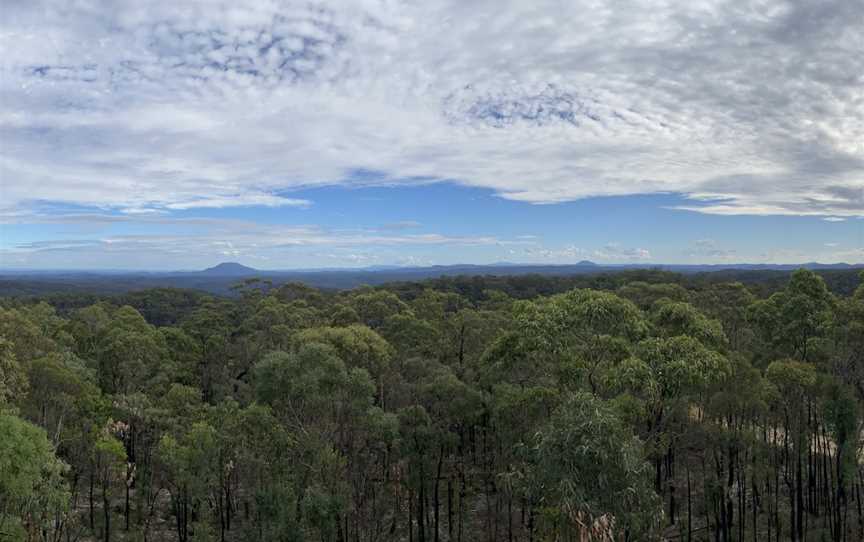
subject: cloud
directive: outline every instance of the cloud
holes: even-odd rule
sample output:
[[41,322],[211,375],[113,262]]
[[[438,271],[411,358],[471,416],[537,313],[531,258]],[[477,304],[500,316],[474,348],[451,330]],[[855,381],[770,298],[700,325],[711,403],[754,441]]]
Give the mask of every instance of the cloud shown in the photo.
[[714,239],[707,238],[705,239],[699,239],[694,241],[691,246],[684,250],[684,255],[699,260],[700,262],[715,261],[729,261],[738,257],[737,251],[732,249],[725,249],[719,246]]
[[[174,210],[181,210],[201,208],[218,208],[244,206],[255,206],[278,207],[287,206],[305,208],[312,205],[311,201],[304,199],[287,198],[266,194],[240,194],[232,196],[207,197],[203,198],[166,204],[164,208]],[[129,213],[129,208],[125,210]]]
[[[589,258],[598,260],[615,262],[620,261],[642,261],[651,259],[651,254],[648,249],[623,247],[618,243],[609,243],[599,248],[593,250],[582,248],[572,244],[557,248],[550,248],[543,246],[538,243],[522,241],[522,244],[534,245],[523,248],[520,255],[525,263],[540,263],[545,262],[565,264],[570,264],[585,260]],[[517,255],[517,251],[509,250],[508,254]],[[508,244],[521,244],[516,241]],[[504,245],[509,243],[498,243]]]
[[397,259],[397,264],[401,266],[413,267],[424,266],[430,266],[435,264],[433,260],[416,256],[402,256]]
[[821,220],[823,220],[827,222],[844,222],[846,219],[842,217],[828,216],[830,217],[825,217]]
[[[588,251],[574,245],[568,245],[561,248],[552,249],[539,246],[532,246],[523,249],[523,253],[527,256],[532,263],[536,263],[538,259],[550,261],[554,263],[573,263],[586,257]],[[533,236],[527,236],[529,239],[524,239],[526,236],[518,236],[522,241],[512,242],[508,244],[521,244],[536,245]],[[509,251],[508,254],[515,254],[515,251]]]
[[[353,265],[367,264],[377,261],[392,261],[406,252],[464,249],[468,251],[483,247],[494,247],[503,241],[491,236],[463,236],[428,233],[382,232],[374,230],[331,229],[313,225],[266,225],[244,220],[140,215],[57,214],[40,220],[44,223],[66,225],[69,229],[68,235],[50,239],[0,245],[0,261],[5,266],[25,266],[152,269],[155,261],[158,267],[171,269],[200,267],[200,262],[221,260],[229,257],[233,259],[253,258],[268,262],[268,266],[286,268],[318,267],[330,261],[337,260]],[[87,237],[75,238],[73,231],[86,233]],[[18,217],[25,223],[34,223],[34,219]]]
[[323,254],[328,258],[342,262],[346,262],[353,265],[361,265],[365,264],[367,265],[378,260],[378,255],[369,253],[359,252],[339,252],[335,253]]
[[864,264],[864,248],[849,248],[851,249],[840,250],[829,254],[827,258],[822,261],[846,262],[847,263],[860,265]]
[[0,58],[0,170],[4,208],[18,210],[46,201],[132,211],[244,205],[308,205],[284,194],[309,186],[452,182],[491,189],[504,198],[533,203],[552,203],[596,196],[677,192],[693,200],[680,208],[712,214],[777,214],[846,217],[864,214],[864,5],[844,0],[811,3],[767,0],[752,4],[721,0],[687,3],[646,0],[618,3],[499,0],[418,2],[266,0],[241,7],[222,0],[143,0],[136,3],[36,1],[6,3],[0,15],[0,48],[16,52]]
[[598,259],[615,261],[624,260],[628,261],[643,260],[651,260],[651,254],[649,250],[645,248],[633,248],[623,247],[617,243],[609,243],[603,247],[594,251],[593,256]]
[[410,220],[401,221],[392,223],[384,224],[380,227],[381,230],[388,231],[399,231],[419,228],[423,225],[419,222]]

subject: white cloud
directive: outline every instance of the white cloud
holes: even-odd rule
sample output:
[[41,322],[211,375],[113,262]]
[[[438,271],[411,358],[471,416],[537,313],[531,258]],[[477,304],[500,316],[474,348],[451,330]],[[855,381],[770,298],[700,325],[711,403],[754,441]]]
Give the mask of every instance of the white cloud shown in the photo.
[[[586,249],[581,248],[571,244],[558,248],[548,248],[541,245],[535,241],[532,235],[528,241],[523,238],[526,236],[518,236],[522,240],[506,243],[499,243],[503,245],[530,245],[522,249],[522,254],[525,260],[523,263],[539,263],[570,264],[575,263],[586,258],[589,253]],[[515,250],[508,250],[508,255],[518,255],[519,253]]]
[[864,4],[842,0],[814,3],[767,0],[752,4],[721,0],[686,3],[645,0],[615,3],[499,0],[396,3],[385,0],[317,1],[264,0],[242,6],[219,0],[130,2],[7,1],[0,13],[0,49],[15,52],[0,59],[0,162],[3,206],[16,211],[46,201],[131,210],[247,205],[304,205],[283,194],[295,188],[326,184],[396,184],[445,180],[492,189],[505,198],[540,204],[603,195],[682,193],[695,201],[682,208],[714,214],[778,214],[847,217],[864,214]]
[[852,264],[860,264],[864,263],[864,248],[849,248],[851,249],[840,250],[830,253],[823,261],[845,262]]
[[430,266],[435,264],[433,260],[416,256],[403,256],[398,258],[397,259],[397,264],[401,266],[415,267],[424,266]]
[[166,204],[165,208],[173,210],[179,210],[199,208],[217,208],[241,206],[257,206],[278,207],[285,206],[306,208],[310,206],[313,202],[303,199],[287,198],[265,194],[260,194],[250,193],[231,196],[206,197],[187,201],[174,202]]
[[599,260],[618,261],[642,261],[651,259],[651,251],[645,248],[635,248],[623,247],[618,243],[607,243],[604,247],[594,251],[593,256]]
[[374,254],[359,252],[360,253],[350,252],[339,252],[335,253],[329,253],[324,255],[328,258],[342,262],[346,262],[353,265],[367,265],[378,260],[378,256]]
[[842,217],[830,216],[828,217],[824,217],[823,220],[827,222],[844,222],[846,219]]
[[684,255],[692,258],[700,263],[717,262],[728,262],[740,258],[736,250],[723,248],[713,239],[707,238],[705,239],[699,239],[693,242],[691,246],[684,250]]
[[379,227],[380,230],[389,231],[400,231],[414,229],[418,228],[422,226],[422,224],[416,221],[408,220],[405,220],[396,222],[384,224]]
[[129,215],[56,215],[40,220],[50,224],[66,224],[77,227],[101,224],[107,228],[121,223],[123,230],[136,229],[143,225],[150,227],[165,225],[171,226],[168,234],[146,233],[107,233],[84,238],[62,238],[19,243],[0,249],[0,261],[5,266],[25,267],[29,266],[151,269],[154,264],[169,269],[200,267],[200,262],[252,258],[268,262],[267,267],[288,268],[316,267],[335,260],[353,265],[370,264],[386,257],[386,261],[395,261],[392,255],[408,251],[474,249],[482,247],[493,247],[501,243],[496,237],[476,236],[456,236],[433,233],[382,233],[372,230],[334,230],[313,226],[262,225],[247,221]]

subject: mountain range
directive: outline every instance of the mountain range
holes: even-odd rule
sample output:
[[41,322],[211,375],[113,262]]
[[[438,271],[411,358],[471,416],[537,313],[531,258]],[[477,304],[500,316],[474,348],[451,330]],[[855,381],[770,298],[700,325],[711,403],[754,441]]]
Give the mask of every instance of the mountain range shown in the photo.
[[793,270],[802,267],[826,273],[846,273],[852,277],[848,282],[857,284],[857,269],[864,269],[864,265],[805,263],[801,264],[599,264],[585,260],[574,264],[562,265],[501,262],[486,265],[468,264],[410,267],[378,266],[362,268],[330,268],[295,270],[260,270],[235,262],[224,262],[204,270],[163,272],[104,270],[0,270],[0,296],[39,295],[47,292],[66,293],[119,293],[150,288],[170,287],[200,290],[220,295],[231,295],[233,285],[247,278],[261,278],[276,284],[287,282],[301,282],[315,287],[331,289],[349,289],[364,285],[377,285],[396,282],[420,281],[442,277],[473,276],[513,277],[535,275],[558,277],[619,273],[640,270],[659,270],[689,275],[706,274],[713,280],[738,281],[757,281],[772,276],[776,278],[784,276]]
[[796,264],[753,264],[749,263],[727,264],[599,264],[586,259],[573,264],[527,264],[502,261],[489,264],[461,264],[418,266],[381,265],[355,268],[324,268],[306,269],[260,270],[235,262],[224,262],[200,271],[192,271],[186,273],[210,276],[229,276],[240,277],[314,273],[367,273],[400,271],[410,273],[438,273],[447,275],[466,272],[480,274],[498,274],[502,268],[507,268],[506,274],[558,272],[564,273],[622,269],[657,269],[685,273],[725,270],[773,270],[786,271],[802,268],[814,270],[823,269],[850,269],[864,266],[845,263],[826,264],[815,262]]

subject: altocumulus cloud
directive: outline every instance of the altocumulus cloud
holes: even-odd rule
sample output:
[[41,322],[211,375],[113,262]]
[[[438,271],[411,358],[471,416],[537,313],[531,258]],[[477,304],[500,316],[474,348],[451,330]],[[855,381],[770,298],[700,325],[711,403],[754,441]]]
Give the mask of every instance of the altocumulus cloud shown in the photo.
[[306,206],[309,202],[288,197],[292,189],[325,184],[411,183],[443,180],[492,189],[502,197],[533,203],[551,203],[601,195],[679,193],[693,201],[682,207],[704,213],[854,216],[864,210],[864,3],[846,0],[741,2],[736,0],[603,2],[542,0],[394,2],[384,0],[239,2],[146,0],[135,2],[6,0],[0,16],[0,171],[5,211],[14,212],[48,201],[138,212],[237,205]]

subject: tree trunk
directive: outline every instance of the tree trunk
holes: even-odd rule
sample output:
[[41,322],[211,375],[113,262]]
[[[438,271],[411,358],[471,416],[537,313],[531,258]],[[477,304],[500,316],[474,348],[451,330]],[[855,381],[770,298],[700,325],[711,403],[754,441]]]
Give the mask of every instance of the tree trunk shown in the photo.
[[434,542],[440,542],[439,517],[439,490],[440,480],[443,462],[444,450],[444,446],[442,445],[439,452],[439,456],[437,464],[436,475],[434,481],[433,499],[434,515]]
[[95,529],[94,506],[94,473],[92,469],[89,478],[89,521],[91,532]]
[[409,542],[413,542],[414,538],[413,513],[414,509],[414,505],[413,488],[409,487],[409,492],[408,515],[408,524]]
[[448,536],[448,541],[453,540],[453,492],[452,473],[447,480],[447,498],[448,502],[447,506]]
[[692,492],[690,472],[689,465],[687,462],[685,456],[685,461],[687,484],[687,542],[692,542]]
[[125,495],[124,518],[124,529],[127,533],[129,530],[130,502],[130,488],[128,478],[125,489]]
[[420,477],[420,482],[419,493],[417,501],[418,541],[419,542],[425,542],[425,504],[425,484],[423,468],[421,462]]
[[104,523],[104,542],[110,542],[110,534],[111,530],[110,523],[110,505],[109,501],[107,488],[105,483],[103,483],[102,492],[103,507]]

